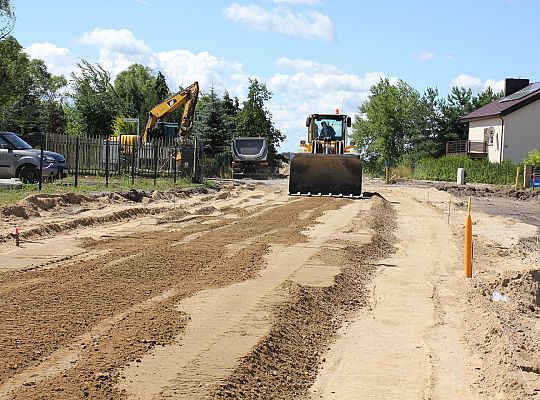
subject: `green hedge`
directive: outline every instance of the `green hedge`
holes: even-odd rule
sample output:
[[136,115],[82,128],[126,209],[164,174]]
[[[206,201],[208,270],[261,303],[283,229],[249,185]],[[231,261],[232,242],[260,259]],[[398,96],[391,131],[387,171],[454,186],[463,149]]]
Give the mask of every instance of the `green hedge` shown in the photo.
[[486,160],[473,160],[468,158],[455,156],[453,157],[444,157],[437,159],[423,159],[417,162],[413,170],[413,178],[417,179],[443,181],[457,181],[457,168],[464,168],[466,182],[497,184],[511,184],[515,182],[516,168],[518,166],[511,161],[504,161],[501,163],[492,163]]

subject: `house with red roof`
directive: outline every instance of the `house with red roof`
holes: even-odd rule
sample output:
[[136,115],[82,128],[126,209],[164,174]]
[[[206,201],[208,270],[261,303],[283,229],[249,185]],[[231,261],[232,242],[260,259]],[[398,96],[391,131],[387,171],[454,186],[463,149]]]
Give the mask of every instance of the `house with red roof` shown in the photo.
[[492,162],[499,162],[509,160],[520,163],[530,150],[540,149],[540,82],[530,83],[528,79],[505,79],[505,96],[486,105],[462,117],[461,120],[469,123],[468,143],[455,151],[447,145],[447,153],[463,153],[474,158],[486,158]]

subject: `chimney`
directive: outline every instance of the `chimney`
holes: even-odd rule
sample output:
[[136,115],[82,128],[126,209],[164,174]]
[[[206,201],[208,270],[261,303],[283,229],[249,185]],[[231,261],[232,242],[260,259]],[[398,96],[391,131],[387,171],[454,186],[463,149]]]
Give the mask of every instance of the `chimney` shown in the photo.
[[524,79],[506,78],[505,81],[505,86],[504,93],[505,97],[510,95],[528,86],[530,82],[529,83],[529,79]]

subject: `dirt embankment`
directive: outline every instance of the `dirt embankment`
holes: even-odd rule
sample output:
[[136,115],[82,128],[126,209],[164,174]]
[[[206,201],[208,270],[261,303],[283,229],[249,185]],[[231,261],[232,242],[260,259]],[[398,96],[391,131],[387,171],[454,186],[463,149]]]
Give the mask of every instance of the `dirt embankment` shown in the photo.
[[289,282],[286,287],[291,299],[274,310],[274,324],[269,334],[242,360],[240,365],[224,383],[215,388],[212,398],[231,398],[254,399],[260,398],[285,399],[300,398],[306,396],[316,377],[320,362],[324,362],[324,354],[333,340],[337,329],[355,312],[369,304],[366,286],[376,272],[375,261],[392,253],[394,238],[392,232],[396,225],[394,212],[391,205],[380,197],[375,197],[372,209],[359,217],[365,222],[364,228],[368,227],[374,230],[374,235],[369,243],[360,246],[349,242],[344,249],[330,252],[323,250],[318,252],[311,262],[326,264],[339,264],[342,268],[342,272],[336,276],[334,285],[327,287],[312,287]]
[[512,189],[501,189],[494,187],[486,186],[480,187],[468,185],[463,185],[435,184],[435,187],[441,191],[445,191],[459,197],[469,196],[480,197],[502,197],[516,199],[522,201],[530,201],[540,203],[540,190],[535,191],[522,189],[518,190]]
[[[216,186],[215,188],[198,187],[194,188],[165,191],[139,191],[133,189],[127,192],[116,192],[85,195],[72,193],[56,194],[33,194],[14,204],[0,207],[0,214],[4,219],[0,224],[0,242],[14,239],[14,234],[12,226],[22,226],[20,237],[26,239],[72,230],[80,227],[95,226],[163,212],[169,209],[168,204],[160,207],[159,203],[177,201],[198,195],[213,193],[217,193],[222,189]],[[223,188],[225,193],[232,188]],[[109,213],[106,210],[115,205]],[[151,208],[147,206],[155,202]]]
[[476,242],[475,249],[476,264],[487,269],[475,272],[475,278],[467,294],[469,306],[468,329],[465,336],[473,354],[481,358],[482,364],[477,367],[480,377],[478,385],[481,392],[496,394],[498,398],[512,400],[540,397],[540,268],[539,259],[540,253],[539,241],[528,238],[524,238],[517,245],[504,249],[494,249],[494,243]]

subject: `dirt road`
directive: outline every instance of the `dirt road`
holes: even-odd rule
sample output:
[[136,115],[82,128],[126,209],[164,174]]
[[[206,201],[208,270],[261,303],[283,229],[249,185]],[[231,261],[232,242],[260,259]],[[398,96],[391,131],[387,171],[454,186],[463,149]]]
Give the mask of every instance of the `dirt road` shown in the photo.
[[[287,197],[284,181],[267,184],[222,183],[219,190],[144,195],[131,194],[83,198],[30,199],[3,213],[0,229],[4,242],[0,247],[0,399],[91,399],[308,398],[390,398],[433,399],[532,398],[540,392],[539,312],[540,298],[538,265],[534,269],[534,252],[526,247],[538,233],[535,227],[504,218],[477,216],[475,246],[478,277],[469,282],[461,278],[461,229],[463,209],[451,194],[422,188],[369,187],[382,194],[361,200]],[[9,235],[14,226],[24,226],[22,247],[14,247]],[[494,290],[510,296],[511,302],[492,302]],[[448,202],[455,204],[451,216],[445,214]],[[500,342],[512,338],[511,349]]]

